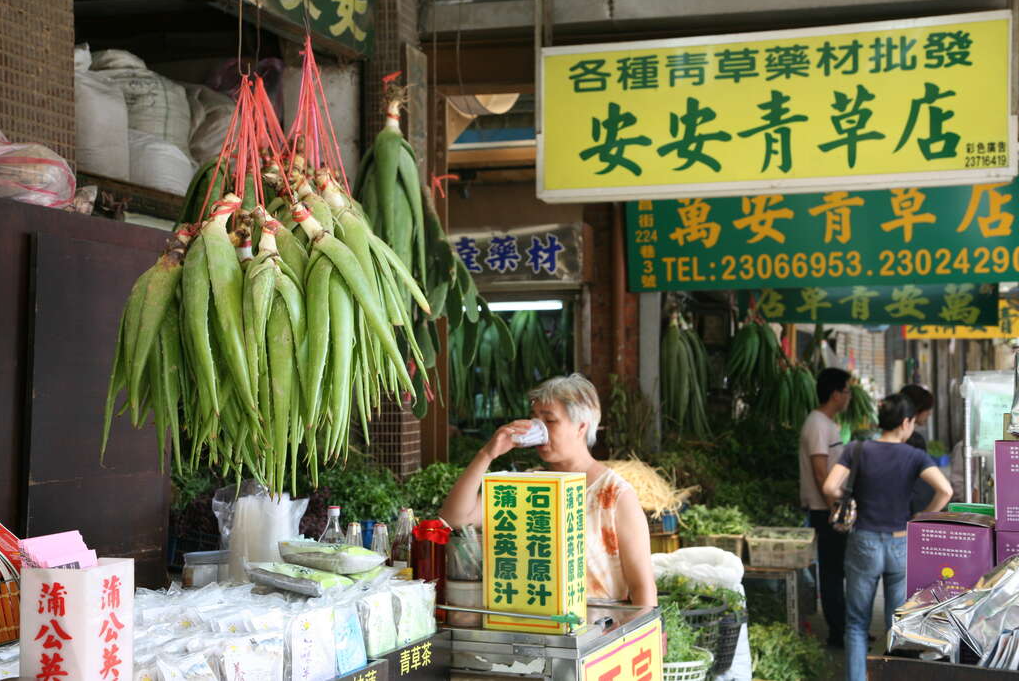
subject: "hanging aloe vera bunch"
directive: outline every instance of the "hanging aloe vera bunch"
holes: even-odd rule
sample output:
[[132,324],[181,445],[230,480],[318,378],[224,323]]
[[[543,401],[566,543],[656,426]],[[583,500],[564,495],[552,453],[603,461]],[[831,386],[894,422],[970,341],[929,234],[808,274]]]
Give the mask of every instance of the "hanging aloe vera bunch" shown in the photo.
[[422,185],[414,150],[400,131],[400,110],[405,98],[404,90],[395,84],[397,73],[385,78],[387,88],[386,123],[363,159],[354,190],[376,235],[392,248],[426,296],[431,308],[431,314],[416,314],[410,321],[414,339],[421,350],[422,358],[407,357],[413,367],[415,401],[412,407],[416,416],[424,418],[432,392],[424,370],[433,370],[441,341],[435,323],[442,316],[448,316],[448,331],[452,334],[463,324],[467,324],[457,357],[458,361],[473,363],[481,338],[480,319],[497,328],[498,337],[510,338],[504,321],[489,311],[465,266],[454,254],[430,196]]

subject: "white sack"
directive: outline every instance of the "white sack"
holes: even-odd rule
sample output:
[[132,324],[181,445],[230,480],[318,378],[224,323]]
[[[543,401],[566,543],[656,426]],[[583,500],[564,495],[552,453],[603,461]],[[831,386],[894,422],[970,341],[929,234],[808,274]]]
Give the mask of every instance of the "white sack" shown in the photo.
[[134,130],[129,130],[130,164],[130,179],[132,183],[183,196],[186,192],[195,169],[191,159],[178,147],[149,134]]

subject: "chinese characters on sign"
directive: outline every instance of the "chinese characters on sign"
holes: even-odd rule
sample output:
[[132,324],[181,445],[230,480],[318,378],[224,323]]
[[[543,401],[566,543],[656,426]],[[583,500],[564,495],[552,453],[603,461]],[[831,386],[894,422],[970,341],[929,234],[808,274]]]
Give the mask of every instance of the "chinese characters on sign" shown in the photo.
[[[582,616],[586,610],[586,558],[584,534],[584,492],[583,477],[576,474],[493,474],[486,476],[484,484],[485,516],[485,577],[486,607],[493,610],[545,615],[562,615],[572,611]],[[563,625],[556,622],[487,616],[486,627],[518,631],[553,632],[564,631]]]
[[709,37],[630,43],[624,48],[611,44],[545,48],[542,55],[543,134],[539,135],[539,197],[547,201],[626,200],[636,195],[646,198],[726,195],[809,187],[816,178],[845,178],[839,188],[862,187],[879,175],[888,186],[905,184],[893,176],[911,175],[910,184],[922,186],[958,179],[959,185],[1015,175],[1015,154],[1009,129],[1008,77],[1011,45],[1008,13],[990,12],[973,15],[748,34],[740,42],[720,43]]
[[512,282],[535,281],[579,282],[581,277],[582,257],[582,225],[567,224],[522,228],[499,232],[477,232],[452,235],[451,240],[456,254],[480,284],[484,281],[495,284],[508,284]]
[[432,664],[432,641],[425,641],[425,642],[408,647],[400,651],[399,656],[399,676],[405,676],[417,670],[426,668]]
[[998,305],[998,325],[971,326],[963,325],[944,325],[935,321],[925,325],[910,325],[906,327],[906,338],[910,340],[956,339],[989,339],[1002,338],[1006,339],[1019,338],[1019,299],[1001,298]]
[[130,559],[100,558],[97,566],[87,569],[24,568],[21,574],[22,599],[20,604],[21,638],[21,675],[43,681],[70,681],[74,679],[94,679],[98,681],[128,680],[133,678],[133,624],[134,562]]
[[746,310],[752,296],[761,315],[771,322],[786,323],[824,323],[828,324],[903,325],[932,324],[944,326],[992,326],[998,324],[998,307],[997,286],[992,284],[977,285],[969,284],[924,285],[904,284],[900,286],[859,286],[824,288],[816,287],[739,292],[741,309]]
[[659,681],[663,678],[662,669],[661,620],[655,620],[638,628],[634,631],[596,651],[581,661],[583,671],[581,681]]
[[[789,288],[947,284],[980,284],[1019,279],[1019,246],[1013,233],[1015,215],[1019,207],[1019,180],[969,186],[891,189],[854,192],[836,191],[820,194],[767,194],[755,196],[629,202],[627,207],[628,273],[630,291]],[[855,301],[860,310],[866,306],[865,296]],[[833,301],[818,300],[820,311]]]
[[[272,14],[278,15],[303,28],[305,24],[305,15],[313,32],[337,41],[353,51],[362,54],[370,54],[374,20],[374,0],[262,0],[261,5],[262,9]],[[254,0],[247,0],[250,4],[255,4]]]

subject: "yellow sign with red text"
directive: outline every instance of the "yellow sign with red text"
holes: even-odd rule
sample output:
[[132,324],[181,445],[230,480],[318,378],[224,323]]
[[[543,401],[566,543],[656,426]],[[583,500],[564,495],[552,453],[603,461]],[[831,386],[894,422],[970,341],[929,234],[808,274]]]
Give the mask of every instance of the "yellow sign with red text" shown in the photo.
[[663,661],[662,650],[663,645],[661,620],[658,619],[643,626],[582,660],[583,673],[581,677],[583,681],[659,681],[663,678],[662,665]]

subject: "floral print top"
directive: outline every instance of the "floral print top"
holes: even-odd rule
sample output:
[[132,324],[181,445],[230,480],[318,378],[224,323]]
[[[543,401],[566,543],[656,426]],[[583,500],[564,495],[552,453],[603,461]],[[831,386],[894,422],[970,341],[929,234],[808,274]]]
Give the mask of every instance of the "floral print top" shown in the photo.
[[621,494],[634,488],[612,469],[607,469],[596,481],[587,488],[586,501],[587,540],[586,553],[588,599],[623,601],[629,599],[629,589],[623,573],[619,552],[616,517],[618,501]]

